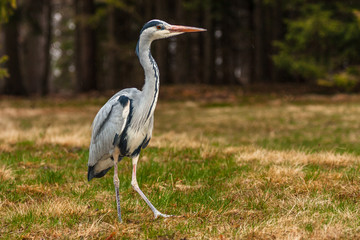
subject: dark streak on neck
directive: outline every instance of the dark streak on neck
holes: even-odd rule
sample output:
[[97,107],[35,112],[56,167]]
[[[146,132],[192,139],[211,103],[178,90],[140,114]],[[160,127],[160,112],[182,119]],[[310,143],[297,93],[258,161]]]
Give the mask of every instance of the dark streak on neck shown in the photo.
[[152,65],[154,71],[155,83],[155,89],[154,93],[153,100],[148,113],[146,118],[146,122],[149,118],[151,113],[154,106],[155,101],[157,97],[158,89],[159,76],[158,76],[157,72],[158,68],[156,63],[154,59],[151,54],[150,49],[149,52],[149,59]]

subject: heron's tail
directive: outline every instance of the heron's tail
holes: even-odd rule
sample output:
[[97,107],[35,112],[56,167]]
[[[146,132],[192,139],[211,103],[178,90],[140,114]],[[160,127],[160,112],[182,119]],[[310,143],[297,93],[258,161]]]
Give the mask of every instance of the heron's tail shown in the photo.
[[[88,166],[88,181],[89,181],[94,178],[100,178],[104,176],[113,166],[113,158],[111,157],[107,158],[105,158],[100,160],[93,166]],[[123,158],[119,156],[118,161],[121,161],[122,159]]]
[[104,176],[112,167],[108,167],[108,168],[103,170],[99,172],[97,172],[95,171],[96,165],[94,166],[88,166],[88,181],[89,181],[94,178],[100,178]]

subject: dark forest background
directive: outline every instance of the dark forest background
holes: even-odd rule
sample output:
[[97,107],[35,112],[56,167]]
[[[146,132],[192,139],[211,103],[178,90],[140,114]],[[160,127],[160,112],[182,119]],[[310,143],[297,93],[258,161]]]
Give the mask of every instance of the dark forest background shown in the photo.
[[259,83],[266,85],[286,83],[294,83],[334,88],[340,91],[351,92],[359,91],[360,71],[360,0],[181,0],[155,0],[151,1],[135,0],[0,0],[0,93],[18,95],[45,95],[51,93],[69,93],[116,89],[132,86],[140,88],[143,83],[143,72],[134,51],[141,27],[147,21],[155,18],[164,20],[172,24],[186,25],[206,28],[208,32],[200,34],[185,34],[176,38],[159,41],[153,44],[152,52],[160,68],[162,84],[191,84],[236,85],[246,86]]

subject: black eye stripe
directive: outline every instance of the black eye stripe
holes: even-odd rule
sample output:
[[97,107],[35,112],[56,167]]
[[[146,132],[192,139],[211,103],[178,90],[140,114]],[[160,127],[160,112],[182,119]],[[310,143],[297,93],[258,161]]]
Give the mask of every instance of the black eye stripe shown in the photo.
[[150,21],[144,25],[140,32],[140,34],[146,29],[154,26],[161,25],[161,22],[156,20],[151,20],[153,21]]

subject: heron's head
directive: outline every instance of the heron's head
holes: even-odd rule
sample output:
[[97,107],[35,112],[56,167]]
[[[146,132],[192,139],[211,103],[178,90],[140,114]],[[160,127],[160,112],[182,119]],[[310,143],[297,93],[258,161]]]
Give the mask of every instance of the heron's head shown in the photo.
[[[168,38],[174,36],[179,35],[183,33],[190,32],[197,32],[206,31],[206,29],[186,26],[176,25],[172,25],[165,22],[165,21],[154,19],[155,20],[151,20],[144,25],[140,32],[140,39],[143,39],[151,42],[158,39]],[[137,55],[138,55],[139,41],[136,50]]]
[[151,20],[145,24],[141,30],[140,35],[141,37],[148,38],[152,40],[166,38],[178,35],[183,33],[190,32],[195,32],[206,31],[206,29],[193,27],[184,26],[176,25],[172,25],[165,22],[165,21],[154,19],[155,20]]

